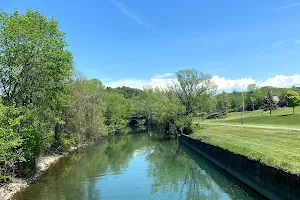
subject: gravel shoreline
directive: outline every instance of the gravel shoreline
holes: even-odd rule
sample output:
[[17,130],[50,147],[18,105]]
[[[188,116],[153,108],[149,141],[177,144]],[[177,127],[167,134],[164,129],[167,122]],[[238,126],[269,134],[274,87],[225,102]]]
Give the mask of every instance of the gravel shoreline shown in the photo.
[[8,200],[12,198],[14,194],[18,192],[22,189],[25,188],[38,179],[51,165],[55,163],[63,157],[67,156],[69,153],[75,150],[80,147],[73,147],[68,151],[60,155],[59,154],[40,156],[37,160],[36,169],[37,171],[33,176],[28,179],[16,178],[11,178],[9,182],[4,184],[5,185],[0,186],[0,199],[3,200]]

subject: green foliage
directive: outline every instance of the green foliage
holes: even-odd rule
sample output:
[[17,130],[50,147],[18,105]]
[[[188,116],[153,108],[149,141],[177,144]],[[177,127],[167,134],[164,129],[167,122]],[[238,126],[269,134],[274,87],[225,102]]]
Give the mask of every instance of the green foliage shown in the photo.
[[135,106],[135,110],[137,114],[147,117],[149,123],[156,126],[164,128],[166,133],[173,134],[180,132],[179,127],[180,129],[181,125],[186,123],[182,122],[185,120],[185,109],[184,107],[177,98],[173,90],[164,90],[156,88],[157,89],[149,88],[145,88],[143,95],[134,99]]
[[144,92],[141,90],[136,88],[132,88],[123,86],[123,87],[112,88],[108,87],[107,90],[108,91],[113,91],[117,93],[122,94],[126,99],[130,99],[135,96],[139,96]]
[[230,109],[230,101],[229,97],[227,93],[223,91],[222,93],[216,96],[216,109],[218,112],[220,116],[221,117],[227,116],[225,115],[227,114],[229,107]]
[[[291,114],[290,108],[286,107],[287,108],[279,108],[277,109],[272,111],[272,115],[269,114],[269,111],[258,110],[254,111],[247,111],[243,112],[243,119],[244,125],[259,126],[267,126],[291,128],[300,128],[300,123],[299,125],[300,117],[300,106],[296,106],[298,107],[295,107],[295,114]],[[226,118],[219,118],[218,120],[214,120],[212,121],[208,119],[203,120],[195,117],[193,118],[194,122],[207,123],[211,124],[212,123],[233,125],[231,124],[237,125],[241,125],[241,112],[232,112],[227,114]]]
[[72,103],[68,109],[65,113],[64,119],[66,122],[66,124],[62,126],[62,129],[69,138],[75,137],[79,143],[83,142],[87,140],[92,140],[100,138],[102,135],[106,135],[106,128],[104,124],[105,119],[103,113],[105,110],[105,104],[104,100],[105,90],[103,84],[99,80],[95,79],[88,80],[80,75],[77,75],[71,83],[71,93]]
[[293,108],[293,112],[294,114],[294,109],[295,107],[300,105],[300,97],[298,93],[294,91],[288,91],[285,97],[286,102],[288,107],[292,107]]
[[186,114],[187,115],[191,114],[195,111],[200,109],[203,104],[199,104],[199,102],[204,102],[208,99],[203,97],[202,95],[210,95],[214,93],[216,88],[215,84],[211,81],[211,79],[210,75],[206,74],[194,69],[187,69],[185,70],[181,70],[176,73],[177,81],[173,81],[173,86],[171,86],[171,89],[175,91],[177,98],[180,100],[181,104],[185,106]]
[[246,109],[254,111],[252,110],[261,109],[259,108],[263,107],[263,100],[265,95],[263,91],[256,85],[254,84],[250,84],[248,87],[248,92],[247,92],[245,101],[246,105]]
[[0,180],[3,178],[7,177],[15,171],[15,165],[19,162],[25,161],[24,160],[24,155],[22,149],[21,150],[22,140],[20,136],[19,136],[15,130],[15,129],[20,123],[20,119],[21,117],[13,119],[14,118],[7,117],[7,113],[9,112],[8,108],[0,104]]
[[228,93],[228,94],[230,101],[230,107],[232,110],[233,111],[241,111],[242,109],[242,100],[243,102],[242,96],[242,92],[233,91],[232,93]]
[[[20,14],[17,10],[12,14],[0,13],[0,88],[1,86],[3,104],[8,107],[5,117],[8,121],[5,129],[15,135],[20,141],[18,148],[22,153],[23,159],[13,163],[17,163],[17,170],[21,175],[31,171],[35,166],[35,158],[52,145],[54,138],[58,133],[56,127],[63,122],[60,117],[69,99],[69,84],[68,80],[72,74],[73,69],[72,56],[70,52],[64,49],[66,45],[64,33],[59,30],[57,21],[53,18],[49,19],[37,11],[28,10],[25,14]],[[8,171],[14,170],[15,166],[10,165]],[[15,137],[11,137],[13,142]]]
[[133,107],[133,105],[131,101],[127,99],[121,94],[114,92],[107,91],[105,94],[105,101],[106,109],[104,114],[105,118],[105,124],[109,126],[110,125],[114,126],[119,125],[123,126],[127,125],[128,121],[127,118],[132,115],[134,114]]
[[271,111],[277,108],[276,103],[273,98],[273,97],[271,89],[270,89],[267,94],[267,95],[264,99],[264,110],[269,110],[270,114],[273,112]]

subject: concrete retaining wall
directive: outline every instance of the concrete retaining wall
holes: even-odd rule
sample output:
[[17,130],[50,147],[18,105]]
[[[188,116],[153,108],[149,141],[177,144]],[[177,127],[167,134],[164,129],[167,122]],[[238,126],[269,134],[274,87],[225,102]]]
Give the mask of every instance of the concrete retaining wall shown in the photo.
[[235,154],[231,152],[216,146],[208,144],[185,135],[180,136],[180,141],[211,161],[232,175],[257,191],[270,199],[280,199],[289,200],[300,199],[300,177],[297,175],[291,174],[283,171],[263,164],[258,161],[251,160],[244,156]]

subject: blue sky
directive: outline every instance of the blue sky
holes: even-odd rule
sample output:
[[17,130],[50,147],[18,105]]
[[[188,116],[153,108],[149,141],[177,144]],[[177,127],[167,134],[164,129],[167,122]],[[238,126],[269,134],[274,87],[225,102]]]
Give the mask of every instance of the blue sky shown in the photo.
[[196,68],[213,76],[220,89],[230,90],[237,89],[244,89],[248,83],[257,83],[261,85],[287,86],[300,85],[300,1],[278,0],[229,0],[225,1],[213,0],[200,1],[196,0],[153,0],[149,1],[143,0],[87,0],[83,1],[39,0],[0,0],[0,6],[4,12],[13,12],[15,8],[24,13],[27,8],[38,9],[48,17],[52,16],[59,21],[61,29],[65,32],[69,50],[73,52],[75,65],[77,69],[81,71],[89,78],[98,78],[107,85],[114,86],[125,85],[135,87],[141,87],[147,84],[161,85],[172,78],[172,73],[185,68]]

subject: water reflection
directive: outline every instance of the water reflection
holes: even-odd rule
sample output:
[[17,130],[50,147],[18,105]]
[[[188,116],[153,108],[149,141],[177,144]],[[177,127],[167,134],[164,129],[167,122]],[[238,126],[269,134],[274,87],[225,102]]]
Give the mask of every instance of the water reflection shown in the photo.
[[189,148],[183,145],[179,145],[174,141],[167,145],[164,143],[158,143],[156,144],[153,152],[147,156],[147,160],[149,160],[149,166],[148,177],[154,177],[154,182],[152,185],[152,193],[178,193],[178,199],[254,199],[262,199],[262,197],[220,169],[216,166],[197,154]]
[[179,145],[176,140],[168,140],[144,134],[119,137],[112,137],[98,145],[93,146],[73,153],[56,164],[37,182],[16,195],[15,199],[19,200],[32,199],[50,200],[59,199],[172,199],[255,199],[259,198],[256,193],[241,184],[228,175],[197,155],[187,147]]

